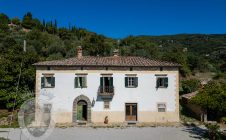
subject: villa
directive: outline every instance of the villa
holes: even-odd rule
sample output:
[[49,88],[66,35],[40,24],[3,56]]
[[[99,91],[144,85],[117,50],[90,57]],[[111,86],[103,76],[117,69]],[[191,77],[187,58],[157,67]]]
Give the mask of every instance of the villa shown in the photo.
[[78,124],[79,122],[88,123],[146,123],[157,122],[161,123],[168,122],[179,122],[179,69],[180,65],[175,63],[154,60],[146,58],[134,56],[120,56],[118,51],[115,49],[113,56],[104,57],[98,56],[83,56],[82,51],[82,47],[77,47],[77,55],[73,58],[61,60],[39,62],[34,64],[36,68],[36,105],[51,108],[51,116],[56,123],[69,123]]

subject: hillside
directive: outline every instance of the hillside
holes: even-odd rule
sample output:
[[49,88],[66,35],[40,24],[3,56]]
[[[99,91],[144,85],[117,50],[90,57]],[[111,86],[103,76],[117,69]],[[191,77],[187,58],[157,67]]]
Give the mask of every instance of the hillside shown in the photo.
[[[226,35],[214,35],[192,34],[186,34],[162,36],[130,36],[120,40],[120,41],[101,35],[95,33],[78,27],[58,28],[56,20],[50,21],[41,21],[33,17],[31,13],[27,13],[22,20],[15,18],[10,19],[6,14],[0,14],[0,93],[0,106],[9,108],[12,107],[12,99],[14,98],[17,84],[20,67],[22,61],[22,71],[21,80],[19,88],[20,93],[22,94],[28,91],[34,91],[35,70],[32,64],[39,61],[60,59],[74,57],[76,53],[76,47],[80,45],[83,46],[84,55],[88,55],[97,56],[97,55],[104,56],[112,55],[112,51],[117,47],[120,51],[121,55],[131,55],[142,56],[150,58],[177,62],[181,64],[181,73],[183,77],[188,77],[197,72],[211,72],[220,73],[222,77],[226,63]],[[23,52],[23,42],[25,39],[27,43],[27,47],[26,52]],[[23,100],[28,97],[19,97],[18,101]]]

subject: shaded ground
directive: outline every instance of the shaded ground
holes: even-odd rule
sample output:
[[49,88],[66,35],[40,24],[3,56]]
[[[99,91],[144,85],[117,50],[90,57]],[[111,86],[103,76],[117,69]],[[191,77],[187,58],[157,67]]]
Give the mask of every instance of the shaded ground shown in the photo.
[[[59,128],[55,128],[51,135],[46,139],[49,140],[91,140],[89,139],[96,140],[149,140],[184,140],[201,139],[203,134],[205,130],[201,128],[189,126],[189,127],[183,126],[185,127],[151,127],[137,128],[133,127],[125,128],[96,128],[98,129],[83,127],[64,128],[66,129]],[[20,129],[12,129],[9,134],[9,138],[12,140],[20,140],[20,136],[22,140],[29,140],[22,134],[21,136],[21,133]],[[7,137],[8,132],[5,132],[9,130],[10,129],[0,129],[0,137]]]

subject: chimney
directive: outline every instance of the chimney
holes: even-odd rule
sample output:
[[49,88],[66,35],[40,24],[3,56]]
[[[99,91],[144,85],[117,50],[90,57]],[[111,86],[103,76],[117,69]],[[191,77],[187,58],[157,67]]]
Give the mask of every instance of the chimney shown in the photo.
[[116,48],[113,52],[113,56],[115,57],[119,56],[119,50],[117,49]]
[[79,46],[77,48],[77,56],[79,59],[82,58],[83,54],[82,56],[82,48],[83,47]]

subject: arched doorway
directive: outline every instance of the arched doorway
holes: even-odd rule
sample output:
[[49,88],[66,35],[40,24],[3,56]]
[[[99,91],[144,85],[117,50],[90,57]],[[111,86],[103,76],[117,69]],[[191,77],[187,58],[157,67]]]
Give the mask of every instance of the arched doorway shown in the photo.
[[76,97],[73,103],[73,121],[74,123],[80,121],[87,121],[89,124],[91,121],[91,103],[88,97],[84,96],[85,95],[81,95],[77,97]]
[[82,100],[80,100],[79,102],[78,100],[77,107],[77,121],[87,121],[87,105],[86,101]]

